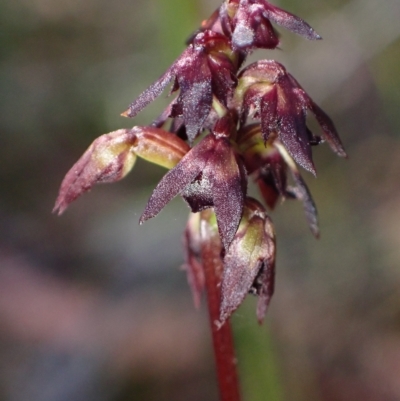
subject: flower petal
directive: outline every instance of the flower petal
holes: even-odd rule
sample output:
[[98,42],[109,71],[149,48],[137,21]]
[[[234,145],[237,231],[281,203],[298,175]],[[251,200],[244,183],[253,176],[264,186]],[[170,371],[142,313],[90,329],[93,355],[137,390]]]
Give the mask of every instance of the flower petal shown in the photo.
[[271,153],[267,160],[267,164],[260,170],[257,180],[258,185],[262,196],[267,205],[272,209],[274,208],[277,200],[280,196],[287,197],[287,184],[286,167],[278,151],[276,151]]
[[329,116],[309,97],[309,107],[312,112],[316,118],[322,129],[324,133],[324,136],[331,148],[338,156],[343,157],[347,157],[345,150],[339,136],[333,123]]
[[136,156],[132,151],[132,147],[137,139],[135,135],[131,130],[125,129],[121,129],[98,137],[90,146],[83,155],[73,166],[66,175],[61,185],[53,212],[58,212],[59,215],[63,213],[71,202],[72,202],[85,192],[89,191],[95,184],[114,182],[123,178],[132,168],[136,160]]
[[306,125],[306,112],[302,104],[298,100],[295,94],[291,90],[290,83],[283,81],[278,90],[278,104],[277,108],[278,122],[278,135],[281,140],[290,154],[298,164],[316,176],[316,171],[313,163],[311,146],[309,142],[309,137]]
[[235,50],[244,49],[242,50],[250,51],[255,48],[274,49],[278,45],[279,40],[269,20],[263,16],[264,8],[261,4],[251,4],[246,0],[242,0],[237,11],[233,21],[235,28],[232,37],[232,45]]
[[217,98],[220,102],[227,106],[228,99],[231,97],[234,88],[237,84],[237,78],[235,77],[234,70],[232,63],[226,55],[219,53],[221,54],[210,54],[208,57],[208,61],[210,69],[212,73],[212,86],[213,92]]
[[214,206],[221,240],[226,250],[227,250],[235,235],[242,215],[244,198],[246,189],[246,177],[243,178],[244,170],[239,167],[234,153],[227,139],[222,137],[216,145],[212,158],[209,162],[207,169],[212,169],[212,175],[210,175]]
[[237,236],[233,241],[224,259],[224,268],[221,289],[222,294],[220,322],[223,323],[241,304],[251,288],[256,277],[262,266],[262,261],[257,257],[261,250],[263,235],[263,222],[261,218],[256,217],[252,224],[253,233],[247,237],[244,244],[243,234]]
[[279,25],[289,30],[310,40],[317,40],[322,39],[320,35],[307,23],[302,19],[276,6],[275,6],[264,0],[259,0],[259,3],[263,5],[265,11],[264,12],[265,17],[269,19]]
[[186,50],[185,55],[179,61],[176,68],[177,78],[180,90],[180,94],[177,102],[182,105],[183,117],[185,123],[187,136],[192,142],[201,129],[211,110],[212,98],[212,75],[207,60],[207,56],[201,51],[196,50],[192,45]]
[[233,28],[232,17],[237,11],[238,5],[238,1],[233,1],[227,2],[229,1],[224,1],[220,7],[219,10],[219,17],[223,33],[229,38],[233,37],[232,36]]
[[260,105],[261,125],[263,137],[264,141],[267,141],[270,133],[276,129],[277,119],[277,105],[278,101],[277,94],[277,90],[276,86],[273,86],[270,91],[269,91],[263,95]]
[[278,150],[288,167],[291,172],[294,181],[296,185],[296,188],[287,189],[287,195],[292,194],[296,199],[302,200],[304,209],[309,226],[314,236],[318,238],[319,237],[318,216],[316,206],[312,197],[306,184],[302,178],[294,161],[289,154],[286,148],[282,144],[277,141],[273,144]]
[[262,269],[265,264],[270,264],[275,257],[275,252],[274,235],[271,231],[271,223],[265,213],[264,209],[260,203],[247,197],[241,222],[238,230],[233,241],[224,258],[224,267],[221,288],[221,311],[220,320],[222,324],[237,308],[242,302],[249,291],[259,294],[263,294],[262,287],[263,282],[258,285],[257,278]]
[[238,8],[234,18],[233,23],[235,27],[232,36],[232,46],[234,50],[238,50],[242,49],[244,50],[253,48],[255,37],[255,32],[258,26],[258,25],[254,17],[256,13],[259,8],[259,4],[251,5],[246,2],[241,1]]
[[301,116],[296,116],[290,115],[282,116],[280,121],[279,130],[278,128],[279,137],[290,154],[299,165],[310,172],[315,176],[316,172],[312,159],[311,147],[308,143],[308,136],[305,127],[305,115]]
[[[210,170],[206,167],[203,172],[200,172],[193,182],[188,185],[181,193],[181,195],[188,204],[192,212],[195,213],[199,212],[203,210],[214,206],[212,190],[210,179]],[[212,176],[212,170],[211,173]]]
[[160,78],[151,85],[143,92],[139,96],[135,101],[131,103],[129,107],[122,115],[128,117],[134,117],[150,103],[153,101],[161,94],[168,84],[174,77],[174,63]]
[[267,263],[264,263],[256,280],[260,283],[260,288],[258,293],[259,297],[257,304],[257,308],[256,313],[259,324],[263,324],[262,323],[264,319],[272,297],[274,292],[275,282],[275,263],[271,265]]
[[266,215],[264,229],[265,234],[264,243],[264,248],[265,256],[262,267],[253,285],[256,293],[259,297],[257,305],[257,317],[260,324],[262,323],[274,292],[275,280],[275,271],[276,249],[274,228],[272,222],[268,216]]
[[140,219],[140,224],[149,219],[157,215],[169,201],[184,190],[199,174],[205,167],[213,151],[215,141],[213,135],[209,135],[187,153],[178,164],[163,177],[153,192]]
[[297,199],[301,200],[303,203],[304,210],[308,224],[313,235],[317,238],[319,238],[320,233],[319,229],[317,208],[308,187],[297,169],[294,170],[290,168],[296,187],[291,189]]

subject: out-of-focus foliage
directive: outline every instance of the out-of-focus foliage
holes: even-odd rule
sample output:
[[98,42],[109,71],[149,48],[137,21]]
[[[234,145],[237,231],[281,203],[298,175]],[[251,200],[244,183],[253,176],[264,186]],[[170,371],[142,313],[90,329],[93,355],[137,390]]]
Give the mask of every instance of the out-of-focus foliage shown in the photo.
[[[133,98],[158,77],[181,52],[186,36],[219,5],[213,0],[83,1],[7,0],[0,3],[1,179],[0,220],[0,399],[15,401],[106,400],[212,400],[217,398],[205,309],[194,311],[184,273],[178,267],[183,263],[181,237],[188,211],[180,198],[170,204],[156,219],[140,227],[136,224],[153,187],[166,171],[139,160],[132,174],[116,185],[97,187],[60,218],[50,214],[61,178],[96,136],[119,128],[148,124],[167,102],[160,98],[132,122],[119,116]],[[288,202],[272,214],[278,237],[277,285],[265,327],[258,327],[245,305],[234,317],[246,400],[382,401],[400,399],[400,331],[398,320],[400,313],[400,157],[400,73],[400,3],[396,0],[309,0],[301,2],[283,0],[276,4],[306,19],[325,40],[311,43],[281,30],[281,52],[259,51],[253,58],[278,58],[334,120],[350,157],[346,162],[333,156],[324,144],[315,151],[318,180],[306,176],[320,213],[321,239],[317,241],[307,231],[300,204]]]

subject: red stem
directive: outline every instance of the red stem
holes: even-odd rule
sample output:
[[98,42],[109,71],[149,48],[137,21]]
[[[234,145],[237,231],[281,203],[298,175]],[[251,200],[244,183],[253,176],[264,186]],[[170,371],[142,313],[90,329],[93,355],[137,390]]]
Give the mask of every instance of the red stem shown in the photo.
[[202,234],[202,260],[205,277],[205,282],[207,293],[208,306],[214,351],[220,395],[220,401],[241,401],[238,376],[236,367],[237,361],[236,361],[232,331],[229,319],[221,326],[219,324],[221,292],[220,287],[223,264],[220,256],[221,252],[221,247],[218,234],[216,236],[209,224],[203,221],[201,230]]

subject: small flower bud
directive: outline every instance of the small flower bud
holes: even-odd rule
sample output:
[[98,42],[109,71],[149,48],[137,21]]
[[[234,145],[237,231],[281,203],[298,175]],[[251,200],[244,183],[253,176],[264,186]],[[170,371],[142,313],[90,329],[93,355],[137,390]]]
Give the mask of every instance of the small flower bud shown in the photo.
[[245,204],[242,219],[236,234],[224,258],[224,268],[222,280],[222,293],[220,322],[223,323],[238,307],[242,302],[247,294],[252,291],[258,294],[263,294],[268,291],[265,286],[264,282],[254,289],[254,284],[260,274],[273,269],[275,261],[275,237],[270,220],[261,204],[252,198],[247,198]]
[[94,184],[114,182],[123,178],[132,168],[136,159],[136,155],[131,151],[136,138],[130,129],[121,129],[110,133],[102,135],[93,142],[83,155],[67,173],[62,183],[53,211],[61,214],[65,211],[69,204],[85,192],[91,189]]

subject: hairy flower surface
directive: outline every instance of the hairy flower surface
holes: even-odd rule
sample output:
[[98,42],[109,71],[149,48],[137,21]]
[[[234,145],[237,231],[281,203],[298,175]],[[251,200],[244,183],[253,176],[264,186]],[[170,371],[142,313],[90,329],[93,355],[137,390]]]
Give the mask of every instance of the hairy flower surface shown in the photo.
[[244,197],[246,193],[246,175],[227,137],[217,137],[211,133],[189,151],[176,166],[165,175],[155,189],[140,219],[140,223],[157,215],[169,201],[179,194],[186,200],[194,213],[210,207],[214,207],[217,219],[219,230],[223,244],[227,250],[235,234],[242,214]]
[[65,211],[69,204],[85,192],[91,189],[95,184],[116,182],[126,176],[134,165],[137,156],[166,168],[173,168],[191,148],[177,136],[163,130],[152,127],[136,127],[132,129],[122,129],[100,136],[94,141],[83,155],[68,172],[63,181],[53,210],[61,214]]
[[[261,60],[242,68],[245,58],[257,48],[275,49],[280,41],[273,24],[281,26],[310,40],[322,39],[305,21],[264,0],[226,0],[188,41],[186,48],[174,63],[130,105],[124,116],[134,117],[171,85],[171,93],[177,93],[168,106],[149,126],[118,130],[97,138],[64,178],[53,210],[61,214],[71,202],[98,183],[118,181],[131,171],[137,156],[168,169],[154,190],[140,219],[140,224],[157,215],[175,196],[180,195],[189,206],[192,212],[184,234],[184,241],[186,253],[185,266],[196,307],[205,287],[214,294],[216,305],[211,315],[223,324],[239,306],[248,292],[258,295],[257,318],[262,322],[274,290],[275,264],[275,236],[272,223],[264,208],[257,200],[246,197],[248,176],[252,177],[259,187],[262,200],[272,210],[279,199],[294,198],[302,202],[308,224],[315,237],[319,235],[317,209],[309,190],[299,171],[300,166],[315,175],[316,171],[312,156],[312,147],[325,140],[337,155],[345,157],[346,153],[332,121],[304,90],[283,65],[273,60]],[[308,111],[313,114],[322,130],[322,139],[311,132],[306,122]],[[171,124],[166,128],[168,118]]]
[[232,39],[233,49],[250,51],[256,48],[260,48],[273,49],[279,44],[279,39],[272,26],[271,21],[285,28],[310,40],[322,39],[305,21],[298,17],[279,8],[264,0],[233,0],[224,2],[220,10],[220,15],[221,25],[225,34]]
[[237,83],[236,76],[238,65],[238,57],[234,54],[226,37],[210,30],[206,30],[197,34],[190,45],[165,73],[136,99],[123,114],[129,117],[133,117],[152,101],[159,96],[170,82],[174,80],[173,90],[181,90],[172,111],[173,117],[182,116],[189,140],[193,141],[203,126],[211,109],[213,94],[225,105]]
[[[259,297],[257,307],[257,317],[260,323],[262,322],[274,291],[275,265],[275,236],[272,223],[261,204],[253,198],[246,198],[242,216],[238,229],[228,250],[224,253],[220,253],[218,264],[223,266],[220,286],[221,298],[221,305],[218,325],[222,325],[240,305],[248,293],[254,294]],[[184,240],[186,252],[185,266],[195,305],[199,306],[202,293],[205,287],[205,269],[201,251],[204,243],[211,241],[215,247],[220,248],[220,239],[218,235],[204,236],[204,232],[217,232],[216,217],[214,213],[197,214],[191,214],[185,231]],[[204,230],[204,223],[209,229]]]
[[[238,145],[243,158],[245,167],[249,174],[253,175],[259,187],[262,196],[266,204],[273,209],[279,197],[284,199],[288,198],[297,199],[302,201],[307,221],[311,231],[315,237],[319,237],[319,232],[317,210],[313,199],[295,163],[275,133],[271,134],[267,142],[263,139],[260,124],[253,124],[245,127],[238,132]],[[288,183],[287,174],[289,170],[295,186],[290,186]],[[318,143],[318,139],[314,138],[315,143]]]
[[316,173],[312,157],[311,147],[314,142],[314,138],[306,124],[307,109],[311,111],[315,116],[323,131],[325,138],[333,150],[340,156],[347,156],[336,130],[331,120],[313,101],[297,82],[280,63],[272,60],[263,60],[251,64],[240,73],[238,89],[236,95],[235,103],[241,116],[241,122],[244,123],[248,117],[260,118],[263,137],[266,142],[272,132],[277,132],[278,136],[290,154],[298,164],[315,175]]
[[275,251],[275,237],[271,222],[261,204],[254,199],[247,197],[241,222],[230,247],[224,258],[224,267],[221,286],[222,301],[220,321],[224,322],[238,307],[249,292],[253,292],[260,296],[259,303],[257,310],[258,319],[262,321],[268,306],[274,287]]
[[134,164],[137,156],[130,150],[136,138],[129,129],[121,129],[101,136],[94,141],[74,166],[69,170],[62,183],[53,211],[61,214],[65,211],[69,204],[85,192],[91,189],[94,184],[101,183],[105,183],[114,182],[120,180],[130,171]]

